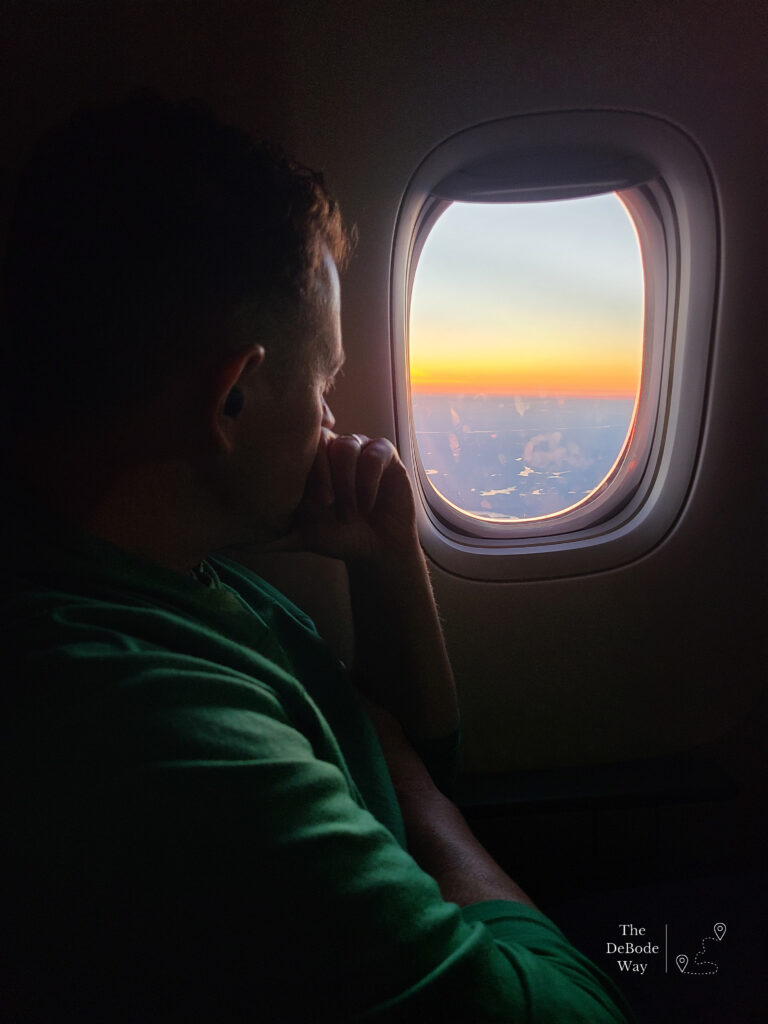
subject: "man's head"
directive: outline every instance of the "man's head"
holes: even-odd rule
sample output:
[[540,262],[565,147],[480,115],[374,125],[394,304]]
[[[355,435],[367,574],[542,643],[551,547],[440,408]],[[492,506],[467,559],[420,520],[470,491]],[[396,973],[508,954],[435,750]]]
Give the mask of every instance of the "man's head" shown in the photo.
[[270,370],[290,375],[313,354],[306,346],[323,344],[317,330],[318,302],[323,293],[325,253],[342,267],[350,249],[338,210],[319,175],[254,142],[239,130],[220,124],[199,103],[170,104],[151,94],[140,94],[122,103],[81,113],[39,147],[23,175],[12,220],[7,257],[6,330],[1,361],[4,408],[15,431],[80,437],[157,397],[190,365],[216,366],[220,354],[247,341],[264,345]]

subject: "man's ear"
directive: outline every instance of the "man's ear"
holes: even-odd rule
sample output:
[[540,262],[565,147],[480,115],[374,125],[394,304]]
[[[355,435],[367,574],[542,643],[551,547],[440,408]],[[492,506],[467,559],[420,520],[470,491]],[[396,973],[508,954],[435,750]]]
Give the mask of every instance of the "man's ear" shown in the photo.
[[219,370],[214,379],[209,408],[209,422],[216,442],[220,448],[227,452],[232,450],[240,416],[249,402],[254,400],[254,383],[265,357],[265,349],[260,345],[253,345],[229,354],[219,363]]

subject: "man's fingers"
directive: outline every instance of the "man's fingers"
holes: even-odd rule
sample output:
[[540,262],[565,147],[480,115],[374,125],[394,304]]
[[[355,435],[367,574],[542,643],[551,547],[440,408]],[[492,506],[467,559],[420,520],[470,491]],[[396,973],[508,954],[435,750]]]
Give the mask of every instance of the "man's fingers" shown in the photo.
[[363,444],[369,440],[361,435],[341,435],[328,442],[327,452],[337,514],[342,521],[348,522],[354,518],[358,511],[357,492],[357,480],[358,464]]
[[396,451],[391,442],[384,438],[379,438],[368,443],[360,454],[357,475],[357,494],[358,510],[362,515],[366,515],[372,511],[377,500],[379,488],[383,475],[396,456]]
[[362,434],[337,435],[326,428],[308,480],[305,496],[323,507],[328,508],[333,504],[338,520],[347,523],[351,522],[359,515],[367,516],[373,509],[377,500],[382,479],[388,468],[397,457],[396,450],[390,441],[385,438],[370,439]]
[[308,476],[303,499],[296,510],[292,531],[267,546],[269,551],[288,551],[307,550],[337,558],[347,558],[352,555],[367,554],[381,543],[399,545],[404,538],[410,544],[414,518],[413,501],[407,474],[392,443],[384,438],[370,439],[364,435],[337,435],[327,427],[322,433],[315,459]]

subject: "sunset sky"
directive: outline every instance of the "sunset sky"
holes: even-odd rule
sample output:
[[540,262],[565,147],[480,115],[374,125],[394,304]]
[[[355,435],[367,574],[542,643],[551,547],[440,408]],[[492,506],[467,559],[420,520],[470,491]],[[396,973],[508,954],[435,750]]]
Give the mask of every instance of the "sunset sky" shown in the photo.
[[643,318],[643,273],[635,227],[621,202],[613,194],[576,200],[543,203],[503,204],[453,203],[435,224],[426,242],[417,267],[412,295],[410,327],[411,382],[413,390],[452,393],[467,391],[504,394],[635,395],[641,366]]

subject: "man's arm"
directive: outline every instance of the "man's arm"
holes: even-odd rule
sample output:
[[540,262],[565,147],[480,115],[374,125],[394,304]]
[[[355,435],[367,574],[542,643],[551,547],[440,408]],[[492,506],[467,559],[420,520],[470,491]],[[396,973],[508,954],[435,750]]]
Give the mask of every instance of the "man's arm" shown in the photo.
[[[268,1019],[303,1019],[330,1020],[519,1022],[523,1024],[618,1024],[627,1020],[620,998],[604,975],[580,955],[542,914],[512,897],[511,884],[486,855],[477,858],[452,823],[437,822],[429,806],[425,817],[436,836],[414,834],[418,854],[435,872],[439,885],[394,840],[391,834],[355,801],[339,765],[317,757],[308,739],[297,731],[270,688],[248,688],[247,709],[238,685],[237,708],[220,691],[221,729],[211,729],[209,713],[200,718],[199,742],[187,746],[187,757],[157,760],[138,781],[134,797],[112,801],[116,827],[76,805],[107,842],[107,849],[89,841],[86,849],[128,904],[139,931],[141,970],[126,991],[148,1000],[154,1015],[203,1012],[223,1020],[246,1019],[256,1006]],[[392,758],[392,743],[384,737],[400,794],[407,778],[415,802],[419,785],[432,786],[423,772],[412,772],[403,758],[413,756],[408,747]],[[228,688],[229,680],[208,678],[205,687]],[[124,963],[135,963],[137,952],[129,947]],[[395,728],[392,742],[405,742]],[[196,708],[185,725],[198,721]],[[459,910],[453,899],[470,904]]]
[[354,623],[355,646],[354,679],[361,690],[390,711],[414,741],[434,739],[450,735],[458,728],[458,712],[454,681],[433,596],[426,563],[418,542],[414,541],[413,548],[374,562],[347,562]]
[[439,791],[409,740],[428,740],[451,734],[459,726],[455,687],[426,567],[417,536],[413,493],[404,466],[391,443],[383,439],[372,441],[359,436],[337,437],[328,431],[311,474],[298,522],[306,545],[315,551],[343,558],[348,568],[355,629],[355,679],[369,699],[368,707],[377,729],[403,815],[410,852],[421,868],[437,880],[444,898],[461,906],[497,899],[533,904],[515,882],[499,867],[473,835],[458,808]]
[[375,725],[402,813],[406,830],[409,851],[421,868],[437,880],[443,899],[463,906],[493,900],[508,900],[536,907],[526,894],[497,864],[475,837],[457,807],[438,790],[422,762],[392,715],[368,701],[368,712]]
[[326,430],[308,483],[305,499],[297,517],[297,532],[281,546],[296,546],[344,560],[348,571],[355,632],[354,679],[361,690],[394,715],[412,741],[431,740],[451,735],[459,727],[455,687],[426,565],[417,534],[413,494],[407,473],[393,445],[386,439],[371,440],[358,434],[339,437]]

